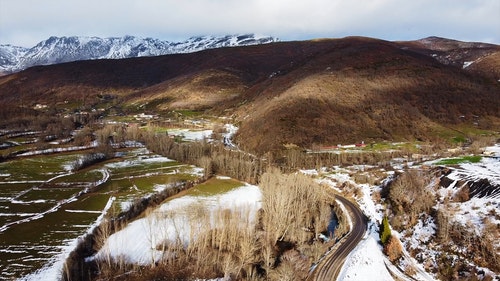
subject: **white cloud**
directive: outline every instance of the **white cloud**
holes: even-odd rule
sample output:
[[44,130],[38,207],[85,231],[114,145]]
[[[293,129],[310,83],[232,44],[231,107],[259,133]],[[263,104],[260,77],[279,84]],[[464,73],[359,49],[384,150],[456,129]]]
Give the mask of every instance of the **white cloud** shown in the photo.
[[0,0],[0,43],[9,43],[30,46],[52,35],[75,35],[120,36],[127,34],[171,40],[178,40],[197,35],[216,35],[252,32],[280,37],[285,40],[305,39],[319,37],[340,37],[350,35],[360,35],[392,40],[409,40],[434,35],[464,40],[487,41],[500,43],[500,0],[416,0],[412,1],[390,0],[320,0],[298,1],[276,0],[94,0],[78,1],[56,0],[35,1],[29,0]]

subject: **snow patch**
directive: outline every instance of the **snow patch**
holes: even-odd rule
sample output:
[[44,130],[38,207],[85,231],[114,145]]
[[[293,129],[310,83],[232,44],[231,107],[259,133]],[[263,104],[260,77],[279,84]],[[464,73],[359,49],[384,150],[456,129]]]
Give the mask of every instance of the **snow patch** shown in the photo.
[[384,263],[384,257],[381,251],[381,246],[379,246],[377,239],[370,235],[367,239],[362,241],[347,258],[343,268],[339,275],[338,280],[349,281],[367,280],[380,281],[390,281],[394,280],[387,270]]
[[463,64],[463,69],[467,68],[468,67],[475,62],[473,61],[465,61]]
[[123,259],[127,262],[146,265],[159,260],[165,252],[157,249],[160,245],[166,241],[177,241],[179,238],[183,244],[189,243],[190,236],[197,232],[200,222],[196,221],[197,217],[192,211],[197,206],[204,206],[212,217],[217,209],[223,208],[238,211],[250,210],[250,219],[255,220],[257,211],[260,207],[261,193],[259,187],[252,185],[245,185],[236,189],[220,195],[208,197],[201,197],[185,196],[174,199],[162,205],[156,210],[146,217],[135,221],[129,224],[122,230],[111,235],[101,250],[96,254],[96,258],[101,259],[106,259],[110,258],[119,259]]

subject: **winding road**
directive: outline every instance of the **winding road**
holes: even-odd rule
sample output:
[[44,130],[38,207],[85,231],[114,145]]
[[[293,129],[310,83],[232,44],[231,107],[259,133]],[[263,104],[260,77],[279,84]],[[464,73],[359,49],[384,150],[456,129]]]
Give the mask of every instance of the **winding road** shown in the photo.
[[338,276],[347,257],[352,250],[356,247],[363,237],[366,231],[367,225],[365,217],[360,209],[355,204],[343,197],[337,195],[336,199],[342,203],[348,211],[347,215],[351,216],[352,228],[345,238],[339,243],[341,243],[336,249],[329,252],[319,263],[311,273],[307,279],[308,281],[317,280],[323,281],[324,280],[337,280]]

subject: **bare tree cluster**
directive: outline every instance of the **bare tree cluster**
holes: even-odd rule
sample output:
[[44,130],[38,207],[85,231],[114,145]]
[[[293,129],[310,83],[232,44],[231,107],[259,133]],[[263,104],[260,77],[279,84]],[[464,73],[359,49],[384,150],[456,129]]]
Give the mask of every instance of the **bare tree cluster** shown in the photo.
[[178,142],[166,135],[161,135],[154,133],[154,131],[143,132],[142,138],[148,148],[157,153],[178,161],[195,165],[204,168],[206,178],[216,173],[226,175],[250,183],[257,183],[262,172],[265,167],[264,160],[247,153],[226,148],[221,144],[211,144],[206,141],[194,142]]
[[390,151],[386,152],[374,151],[348,152],[333,153],[329,152],[316,152],[310,153],[297,147],[293,147],[282,151],[272,153],[272,157],[267,157],[274,159],[274,163],[286,171],[291,172],[300,169],[309,169],[333,166],[340,166],[360,164],[367,165],[380,165],[390,161],[396,157],[411,157],[413,153],[404,149],[400,151]]
[[425,213],[430,214],[431,209],[435,203],[435,196],[431,182],[432,176],[426,172],[428,171],[412,169],[400,174],[389,186],[388,198],[391,205],[391,209],[393,213],[391,220],[391,225],[396,229],[401,230],[410,228],[415,225],[420,214]]
[[92,256],[100,250],[105,241],[110,235],[119,230],[129,222],[145,212],[148,208],[152,208],[158,205],[167,198],[176,194],[201,182],[199,181],[190,181],[176,184],[173,188],[166,189],[162,192],[146,198],[140,198],[136,199],[128,210],[120,213],[115,216],[106,219],[90,233],[80,239],[76,247],[69,255],[65,261],[62,280],[82,281],[93,280],[98,273],[104,269],[109,270],[109,274],[118,272],[117,268],[121,270],[128,268],[129,265],[125,266],[124,261],[119,260],[118,264],[114,261],[110,259],[104,261],[98,264],[94,261],[88,262],[87,259]]
[[[451,219],[452,215],[446,206],[438,209],[436,214],[437,236],[439,243],[443,246],[446,251],[455,255],[462,256],[467,259],[472,259],[472,262],[482,267],[486,267],[496,271],[500,271],[500,255],[498,254],[499,248],[497,241],[500,234],[497,226],[486,221],[482,231],[478,232],[472,224],[464,225]],[[446,276],[455,276],[460,271],[464,269],[459,266],[455,266],[448,268],[440,268],[439,270],[442,274],[443,279],[447,280]]]
[[332,211],[330,206],[334,200],[333,196],[327,193],[326,189],[320,186],[309,177],[300,173],[290,174],[283,174],[277,170],[274,170],[263,174],[260,185],[263,193],[262,205],[263,213],[263,222],[266,227],[266,233],[271,241],[287,241],[293,243],[303,243],[309,241],[325,230],[330,220]]
[[99,163],[108,159],[107,155],[103,153],[89,153],[84,155],[75,161],[71,164],[71,169],[72,171],[76,171],[81,170],[94,164]]
[[[262,209],[256,213],[250,209],[242,208],[237,210],[221,209],[211,211],[201,205],[191,206],[186,210],[190,232],[188,236],[189,243],[185,243],[186,236],[179,229],[176,239],[165,239],[161,244],[151,244],[152,248],[162,252],[162,258],[158,261],[152,260],[150,266],[140,266],[128,264],[118,257],[114,259],[106,258],[99,262],[97,267],[101,273],[98,278],[112,278],[118,280],[160,280],[208,278],[224,277],[233,280],[302,280],[306,278],[311,264],[325,252],[327,244],[316,239],[319,234],[325,231],[331,219],[333,195],[328,193],[308,176],[301,174],[282,174],[277,168],[263,174],[261,183],[262,193]],[[168,219],[172,225],[174,213],[154,212],[146,216],[159,216],[150,223],[160,224],[162,219]],[[106,237],[110,232],[107,228],[103,228]]]

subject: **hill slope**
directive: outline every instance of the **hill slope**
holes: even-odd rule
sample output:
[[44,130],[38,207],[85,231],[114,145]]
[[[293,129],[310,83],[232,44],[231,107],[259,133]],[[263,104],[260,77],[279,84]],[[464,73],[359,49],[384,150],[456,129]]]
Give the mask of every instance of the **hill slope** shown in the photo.
[[215,115],[232,115],[241,126],[235,140],[244,148],[259,153],[282,148],[283,144],[292,143],[303,147],[375,140],[427,140],[441,136],[450,128],[473,127],[477,129],[494,129],[500,127],[500,86],[498,73],[491,70],[500,68],[498,62],[500,47],[495,45],[468,45],[451,48],[454,53],[466,52],[478,61],[464,68],[462,63],[444,63],[433,55],[436,51],[419,42],[390,42],[368,38],[348,37],[349,38],[293,42],[284,42],[245,47],[214,49],[195,53],[117,60],[94,60],[31,68],[22,72],[0,78],[0,103],[4,108],[31,107],[38,103],[60,108],[70,101],[80,107],[99,106],[103,94],[111,96],[120,104],[128,108],[150,111],[163,111],[175,109],[208,110]]
[[361,38],[349,38],[350,44],[345,44],[345,40],[320,55],[309,60],[305,65],[282,76],[276,76],[266,89],[244,108],[238,111],[241,117],[247,112],[252,112],[242,123],[238,139],[245,142],[247,149],[263,152],[280,144],[291,142],[303,147],[310,147],[314,144],[331,145],[342,143],[368,142],[374,140],[426,140],[436,137],[448,127],[472,126],[474,118],[479,118],[478,127],[494,129],[498,121],[500,104],[498,100],[500,93],[499,84],[452,65],[444,65],[433,58],[419,53],[401,49],[399,45],[393,43]]

